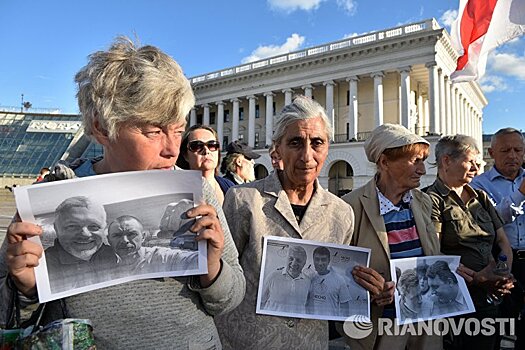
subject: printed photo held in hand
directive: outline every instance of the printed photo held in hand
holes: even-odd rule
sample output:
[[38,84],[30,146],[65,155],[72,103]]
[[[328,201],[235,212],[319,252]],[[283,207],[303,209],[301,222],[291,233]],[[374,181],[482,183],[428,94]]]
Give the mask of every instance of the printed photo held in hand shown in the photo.
[[43,229],[43,235],[28,238],[43,246],[44,253],[35,269],[39,301],[44,302],[138,279],[198,275],[207,273],[207,247],[204,241],[195,241],[195,234],[189,231],[195,220],[186,217],[186,211],[202,200],[202,177],[198,171],[138,171],[111,174],[46,183],[35,186],[18,187],[15,192],[17,208],[22,220],[40,225]]
[[298,239],[272,236],[266,236],[264,240],[263,253],[256,312],[260,314],[314,319],[343,321],[356,317],[370,317],[370,301],[369,292],[354,281],[352,270],[357,265],[369,267],[370,249]]
[[460,256],[429,256],[425,257],[398,259],[391,260],[391,275],[396,284],[395,298],[396,314],[396,323],[400,325],[422,321],[444,318],[474,312],[475,308],[463,277],[456,273],[460,260]]

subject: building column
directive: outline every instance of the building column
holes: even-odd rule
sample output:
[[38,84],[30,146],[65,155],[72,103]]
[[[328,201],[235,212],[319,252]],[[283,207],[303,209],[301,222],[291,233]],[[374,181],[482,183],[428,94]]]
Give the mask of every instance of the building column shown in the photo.
[[349,140],[353,139],[357,140],[358,126],[358,83],[359,79],[357,76],[353,76],[346,79],[349,84],[349,100],[348,123],[349,127],[348,132],[348,138]]
[[217,103],[216,101],[217,109],[217,122],[216,120],[218,139],[222,146],[227,146],[222,144],[224,137],[224,102],[222,101],[218,101]]
[[456,122],[457,118],[456,105],[456,89],[452,84],[449,89],[450,89],[450,104],[451,108],[450,113],[450,134],[455,136],[456,132]]
[[232,142],[239,139],[239,106],[240,100],[237,98],[235,98],[230,101],[233,103],[232,122],[232,133],[231,138],[232,136]]
[[446,135],[451,135],[452,133],[452,119],[451,98],[451,86],[452,84],[449,78],[450,77],[445,77],[445,106],[446,104],[445,113],[446,117],[445,118],[445,127],[443,131]]
[[[424,129],[425,123],[424,104],[424,100],[423,96],[420,92],[418,95],[417,108],[417,113],[418,117],[417,117],[415,133],[421,136],[422,134],[422,136],[426,135]],[[417,90],[421,91],[420,89]]]
[[334,88],[335,84],[334,81],[327,81],[322,84],[325,86],[326,90],[326,98],[325,105],[326,113],[331,124],[332,128],[332,133],[331,137],[332,141],[334,139],[335,129],[335,124],[334,101]]
[[256,102],[257,98],[253,95],[249,95],[251,96],[247,96],[249,103],[249,110],[248,131],[248,145],[253,148],[255,147],[255,110]]
[[384,72],[375,72],[370,75],[374,81],[374,128],[379,126],[383,124],[383,87],[382,80],[384,76]]
[[459,94],[459,111],[460,115],[459,122],[459,127],[458,134],[465,134],[465,102],[463,99],[463,94]]
[[461,132],[461,97],[460,99],[461,94],[458,87],[457,89],[456,87],[456,94],[455,98],[456,106],[456,123],[455,121],[456,129],[456,134],[460,134]]
[[285,106],[291,104],[292,102],[292,100],[293,90],[289,88],[281,91],[285,94]]
[[410,83],[410,75],[411,67],[404,67],[399,69],[400,76],[401,80],[401,98],[400,102],[401,108],[400,106],[401,116],[401,124],[409,130],[410,104],[410,98],[409,100],[411,88]]
[[439,112],[439,87],[438,70],[436,62],[431,62],[426,64],[429,74],[429,85],[428,89],[429,107],[429,134],[438,134]]
[[190,127],[196,124],[197,122],[196,113],[196,109],[194,108],[192,108],[190,112]]
[[209,126],[210,124],[210,109],[209,104],[205,104],[202,106],[204,110],[203,117],[203,125]]
[[442,69],[438,69],[439,85],[439,108],[440,114],[439,112],[438,119],[439,123],[437,125],[437,130],[439,134],[444,134],[445,132],[446,116],[445,93],[445,77],[444,73]]
[[265,145],[269,147],[272,143],[273,129],[273,121],[274,117],[273,112],[273,99],[274,93],[272,92],[265,92],[264,95],[266,99],[266,113],[265,117],[266,126]]
[[311,84],[307,84],[307,85],[302,86],[302,88],[304,91],[304,96],[307,97],[312,98],[313,94],[313,86]]

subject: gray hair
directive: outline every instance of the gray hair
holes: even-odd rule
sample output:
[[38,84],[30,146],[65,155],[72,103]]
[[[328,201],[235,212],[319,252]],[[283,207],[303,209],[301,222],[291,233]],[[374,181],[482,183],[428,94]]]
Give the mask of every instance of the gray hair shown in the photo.
[[304,259],[306,263],[307,257],[307,255],[305,250],[302,246],[296,245],[290,245],[288,249],[288,254],[289,256],[292,252],[304,258]]
[[463,156],[469,151],[473,151],[479,154],[479,149],[477,145],[477,141],[473,138],[467,135],[457,134],[458,135],[445,136],[441,137],[435,147],[435,155],[437,167],[440,168],[441,166],[441,162],[444,156],[448,156],[455,160]]
[[325,126],[325,130],[329,141],[331,140],[332,132],[332,127],[324,109],[321,105],[312,99],[301,95],[299,95],[294,99],[292,103],[284,107],[277,118],[277,121],[275,127],[275,131],[272,139],[274,143],[279,144],[284,135],[288,126],[298,121],[311,119],[321,117]]
[[525,139],[521,131],[517,129],[510,127],[506,127],[508,128],[503,128],[498,130],[491,138],[491,148],[494,147],[496,141],[498,137],[510,134],[518,134],[521,138],[524,144],[525,144]]
[[128,37],[117,37],[108,51],[98,51],[90,55],[88,64],[75,75],[75,81],[78,85],[77,99],[80,111],[82,115],[86,134],[93,135],[93,122],[98,121],[102,129],[107,132],[110,139],[115,140],[118,135],[118,130],[121,124],[125,123],[140,124],[152,124],[164,127],[174,123],[183,123],[195,102],[194,95],[190,84],[179,65],[169,56],[154,46],[136,46]]
[[98,210],[103,217],[103,221],[106,222],[106,213],[104,208],[102,205],[92,202],[88,197],[82,196],[77,196],[68,198],[61,202],[55,210],[55,223],[60,220],[64,216],[69,215],[72,208],[85,208],[89,210]]

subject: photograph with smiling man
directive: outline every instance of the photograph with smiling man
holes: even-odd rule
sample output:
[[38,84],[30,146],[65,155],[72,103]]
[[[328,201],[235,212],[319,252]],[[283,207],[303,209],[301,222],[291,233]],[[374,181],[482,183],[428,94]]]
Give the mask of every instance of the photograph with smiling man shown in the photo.
[[273,236],[266,236],[264,240],[263,255],[257,303],[257,313],[271,315],[314,319],[343,321],[358,315],[369,317],[369,293],[363,288],[355,283],[349,283],[345,272],[357,265],[368,266],[369,260],[369,251],[365,248],[359,248],[335,244]]

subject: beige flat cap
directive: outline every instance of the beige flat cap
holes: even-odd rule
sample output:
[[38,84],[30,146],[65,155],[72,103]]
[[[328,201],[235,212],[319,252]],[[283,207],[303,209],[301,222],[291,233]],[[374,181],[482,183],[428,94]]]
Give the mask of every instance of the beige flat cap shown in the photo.
[[370,137],[366,141],[364,145],[365,153],[369,161],[375,163],[379,160],[380,156],[386,149],[395,148],[417,143],[422,143],[430,145],[425,139],[420,136],[414,134],[404,127],[398,124],[388,124],[388,123],[380,126],[373,130]]

